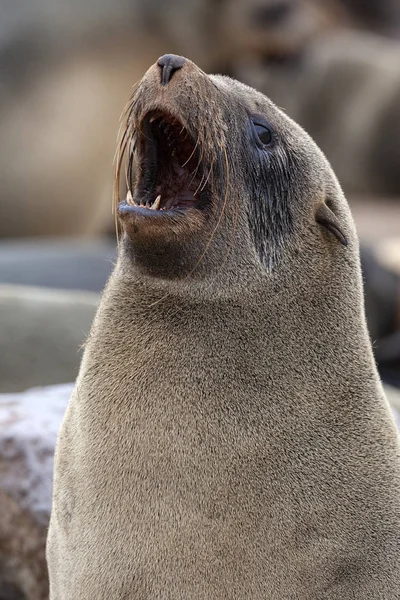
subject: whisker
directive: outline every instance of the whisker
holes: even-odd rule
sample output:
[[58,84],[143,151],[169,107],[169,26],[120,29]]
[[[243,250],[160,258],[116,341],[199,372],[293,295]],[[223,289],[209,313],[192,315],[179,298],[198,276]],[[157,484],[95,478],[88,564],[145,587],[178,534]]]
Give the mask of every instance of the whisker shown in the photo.
[[209,180],[212,170],[212,169],[210,166],[206,180],[205,180],[203,185],[202,181],[203,182],[204,175],[195,193],[193,194],[196,195],[199,191],[201,192],[203,191]]
[[197,140],[194,148],[190,156],[189,157],[181,167],[182,168],[184,168],[188,163],[191,159],[195,153],[199,142],[199,137],[197,137]]
[[222,147],[224,153],[226,168],[227,168],[226,173],[227,176],[225,189],[224,198],[221,211],[218,218],[217,222],[215,226],[203,252],[196,264],[192,270],[189,275],[193,273],[193,272],[199,265],[203,259],[211,244],[219,227],[226,209],[228,195],[230,182],[229,181],[229,164],[227,156],[225,147]]
[[[190,182],[189,187],[189,189],[191,185],[195,179],[197,175],[199,169],[202,162],[204,151],[204,149],[202,145],[201,147],[201,153],[199,158],[198,163],[195,169],[191,174],[193,176]],[[204,176],[203,174],[202,178],[203,180],[203,176]]]

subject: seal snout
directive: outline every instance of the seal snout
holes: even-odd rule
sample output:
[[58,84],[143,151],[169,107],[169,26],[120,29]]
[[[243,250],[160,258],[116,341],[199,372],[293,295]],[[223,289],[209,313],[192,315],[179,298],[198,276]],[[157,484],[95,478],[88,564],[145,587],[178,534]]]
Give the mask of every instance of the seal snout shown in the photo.
[[182,68],[187,60],[184,57],[172,54],[166,54],[158,59],[157,64],[161,69],[161,84],[165,86],[168,84],[171,79],[174,72]]
[[139,172],[137,179],[131,182],[131,186],[127,193],[126,201],[119,205],[119,215],[136,213],[153,218],[157,215],[173,214],[174,218],[192,209],[202,210],[208,202],[208,180],[203,156],[198,146],[198,140],[191,135],[183,123],[176,117],[165,111],[153,110],[147,113],[140,123],[136,139],[136,149],[130,157],[131,163],[127,171],[132,169],[134,158]]

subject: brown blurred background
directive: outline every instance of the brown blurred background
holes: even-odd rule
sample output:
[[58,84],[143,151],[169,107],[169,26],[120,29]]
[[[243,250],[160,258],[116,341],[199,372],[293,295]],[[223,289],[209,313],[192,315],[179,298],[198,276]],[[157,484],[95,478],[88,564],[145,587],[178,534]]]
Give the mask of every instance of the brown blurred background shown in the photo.
[[[80,360],[79,348],[87,335],[101,290],[111,270],[116,251],[111,195],[112,167],[121,112],[131,92],[132,86],[159,56],[168,52],[188,56],[206,71],[229,74],[264,92],[308,130],[329,158],[351,205],[361,240],[368,322],[380,371],[394,404],[398,403],[400,384],[400,0],[112,0],[0,0],[0,392],[18,392],[34,386],[74,381]],[[0,512],[8,510],[4,523],[0,520],[0,600],[44,600],[47,590],[43,550],[45,516],[39,526],[17,494],[4,494],[4,486],[0,485]],[[2,444],[7,442],[6,428],[0,429],[0,475],[5,472]],[[24,546],[29,524],[35,542],[30,550]],[[19,528],[25,518],[28,526]]]

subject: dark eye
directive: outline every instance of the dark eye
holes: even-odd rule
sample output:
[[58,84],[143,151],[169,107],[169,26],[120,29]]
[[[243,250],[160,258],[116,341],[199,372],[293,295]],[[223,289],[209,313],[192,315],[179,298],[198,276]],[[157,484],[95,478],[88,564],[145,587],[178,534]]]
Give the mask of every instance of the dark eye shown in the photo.
[[272,141],[272,133],[270,129],[265,126],[258,123],[254,123],[254,126],[257,134],[260,141],[264,146],[268,146]]

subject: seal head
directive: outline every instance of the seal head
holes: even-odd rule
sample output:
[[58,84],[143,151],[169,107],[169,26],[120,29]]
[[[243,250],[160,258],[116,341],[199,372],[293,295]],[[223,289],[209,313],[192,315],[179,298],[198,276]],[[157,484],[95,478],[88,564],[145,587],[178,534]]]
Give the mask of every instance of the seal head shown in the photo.
[[[194,272],[210,272],[210,262],[216,265],[225,260],[226,245],[233,246],[233,238],[241,237],[241,251],[246,247],[250,255],[255,251],[263,264],[269,268],[276,262],[284,245],[299,246],[305,226],[320,244],[333,244],[338,240],[346,245],[348,236],[339,201],[341,191],[326,161],[305,132],[281,112],[266,97],[227,77],[207,75],[189,60],[172,55],[164,55],[149,70],[137,88],[125,112],[125,125],[118,152],[116,180],[116,195],[119,217],[126,245],[130,246],[136,264],[154,274],[178,277]],[[124,156],[125,170],[126,198],[119,203]]]

